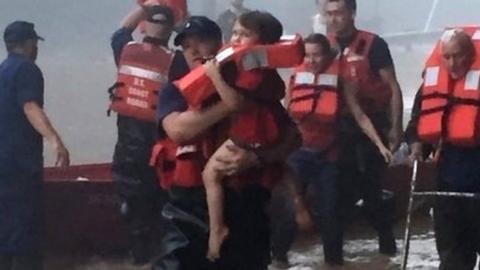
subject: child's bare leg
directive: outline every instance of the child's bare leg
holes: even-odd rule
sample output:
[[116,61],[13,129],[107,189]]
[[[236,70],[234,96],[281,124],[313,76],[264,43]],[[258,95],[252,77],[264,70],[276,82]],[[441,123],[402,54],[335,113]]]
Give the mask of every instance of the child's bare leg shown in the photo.
[[229,234],[229,230],[224,221],[223,211],[224,209],[224,196],[221,182],[225,175],[217,170],[216,169],[218,162],[216,158],[220,155],[224,154],[227,150],[226,145],[231,143],[231,141],[227,141],[220,146],[208,161],[202,174],[205,188],[206,188],[207,202],[209,217],[210,230],[209,237],[209,248],[207,256],[209,260],[214,261],[220,257],[220,250],[222,244]]

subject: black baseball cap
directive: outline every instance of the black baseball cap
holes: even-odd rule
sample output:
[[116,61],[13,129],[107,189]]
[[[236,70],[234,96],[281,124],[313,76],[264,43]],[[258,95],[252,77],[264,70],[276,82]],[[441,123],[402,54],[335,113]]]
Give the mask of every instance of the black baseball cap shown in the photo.
[[4,41],[7,43],[18,43],[26,41],[30,39],[45,40],[38,35],[34,29],[34,24],[29,22],[23,21],[16,21],[6,26],[4,33]]
[[175,46],[179,46],[186,37],[195,36],[204,39],[209,39],[214,40],[220,42],[222,41],[222,33],[220,28],[215,22],[204,16],[193,16],[188,18],[179,30],[177,36],[175,37],[174,44]]
[[[175,23],[175,19],[173,10],[169,7],[164,5],[154,5],[156,6],[151,6],[147,8],[147,17],[146,21],[153,23],[164,23],[170,25],[174,25]],[[166,18],[164,19],[160,19],[158,15],[162,15]]]

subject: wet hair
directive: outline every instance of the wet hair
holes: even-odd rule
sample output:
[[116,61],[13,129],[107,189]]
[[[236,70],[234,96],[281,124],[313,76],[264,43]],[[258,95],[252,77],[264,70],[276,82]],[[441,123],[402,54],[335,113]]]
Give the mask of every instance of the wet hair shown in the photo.
[[337,2],[344,1],[347,8],[352,11],[355,12],[356,12],[357,8],[357,5],[356,0],[328,0],[328,2]]
[[322,49],[322,52],[325,54],[332,54],[332,49],[329,41],[325,35],[318,33],[314,33],[312,34],[311,34],[304,39],[304,43],[307,44],[315,44],[319,45]]
[[253,31],[258,34],[261,44],[270,44],[275,43],[279,41],[283,33],[283,27],[280,21],[271,14],[267,12],[257,11],[252,11],[243,14],[239,16],[237,20],[241,25],[249,30]]

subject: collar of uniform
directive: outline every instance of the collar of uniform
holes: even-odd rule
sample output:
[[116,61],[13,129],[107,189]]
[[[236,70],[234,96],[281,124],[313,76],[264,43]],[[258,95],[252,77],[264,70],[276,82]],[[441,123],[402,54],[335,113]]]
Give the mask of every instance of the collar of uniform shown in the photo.
[[355,28],[351,35],[347,36],[341,37],[336,36],[335,38],[337,42],[343,50],[344,49],[351,44],[351,43],[357,35],[359,31]]

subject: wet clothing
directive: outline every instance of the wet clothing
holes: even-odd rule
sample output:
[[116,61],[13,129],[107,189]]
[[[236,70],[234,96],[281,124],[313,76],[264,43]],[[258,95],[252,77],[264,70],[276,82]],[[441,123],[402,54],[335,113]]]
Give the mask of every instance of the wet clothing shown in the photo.
[[[325,262],[331,265],[339,265],[343,264],[343,252],[342,248],[343,244],[342,238],[343,232],[340,221],[338,201],[338,170],[336,164],[330,161],[320,152],[306,148],[301,148],[290,156],[288,160],[288,164],[293,170],[296,176],[296,184],[306,198],[307,204],[310,209],[316,226],[322,237]],[[291,246],[294,240],[296,228],[294,202],[292,202],[294,196],[288,192],[283,192],[283,198],[277,199],[274,192],[273,196],[272,209],[273,213],[272,220],[273,231],[272,238],[272,251],[274,258],[280,258],[285,257]]]
[[[113,171],[126,176],[135,177],[139,174],[142,174],[146,171],[152,171],[149,175],[154,175],[153,169],[148,165],[152,147],[155,141],[156,124],[151,122],[141,121],[127,116],[117,115],[118,138],[113,157]],[[122,28],[113,34],[111,42],[116,64],[118,63],[124,46],[133,40],[132,35],[132,30]],[[157,181],[154,179],[149,179],[149,181]]]
[[[480,201],[476,200],[461,198],[436,197],[434,208],[434,225],[437,249],[440,259],[440,270],[469,270],[474,269],[477,259],[477,255],[480,251]],[[461,147],[444,143],[437,166],[437,174],[436,182],[438,191],[455,192],[467,192],[480,193],[480,170],[478,165],[480,161],[480,147]],[[406,132],[406,139],[409,144],[419,141],[417,134],[417,125],[420,114],[421,96],[419,91],[415,97],[411,120],[408,124]],[[423,148],[427,155],[432,147],[424,144]]]
[[[222,246],[221,258],[213,264],[206,259],[208,243],[208,232],[195,224],[178,220],[173,220],[177,235],[174,239],[185,237],[189,243],[176,249],[171,253],[156,262],[153,269],[158,270],[208,270],[212,269],[225,270],[266,270],[270,260],[270,254],[269,219],[264,210],[269,200],[270,191],[257,185],[247,185],[240,190],[224,189],[224,203],[225,223],[230,228],[229,236]],[[170,192],[172,205],[196,217],[207,224],[208,214],[204,188],[172,188]],[[166,257],[170,263],[170,269],[166,265]],[[176,267],[171,267],[171,261],[175,261]],[[170,246],[173,243],[165,243]]]
[[41,107],[43,106],[44,82],[42,72],[35,63],[22,56],[10,53],[7,58],[0,66],[0,256],[15,256],[40,251],[43,233],[43,141],[42,137],[29,122],[23,110],[23,106],[28,102],[34,102]]
[[[118,137],[113,157],[112,172],[112,178],[121,201],[119,210],[128,227],[132,254],[135,262],[139,264],[147,263],[153,253],[153,239],[157,238],[162,234],[161,227],[162,219],[160,213],[167,195],[159,186],[154,169],[149,164],[151,150],[155,142],[156,134],[156,124],[151,122],[143,121],[127,116],[117,115],[117,123]],[[123,49],[129,42],[133,41],[131,29],[121,28],[114,33],[111,40],[111,45],[116,63],[119,63]],[[143,42],[156,44],[156,40],[145,36]]]
[[[395,253],[393,234],[393,211],[390,210],[382,199],[382,182],[387,166],[383,158],[374,143],[365,135],[351,115],[342,115],[339,121],[339,141],[341,146],[339,163],[340,201],[344,221],[354,204],[360,199],[364,199],[364,208],[366,216],[370,223],[375,229],[379,235],[380,239],[380,251],[384,253]],[[388,45],[381,37],[376,36],[368,54],[371,71],[378,75],[379,70],[393,66],[393,62]],[[391,124],[389,121],[387,111],[368,115],[378,133],[384,142],[386,142],[386,136]],[[353,41],[355,36],[336,40],[342,52]]]
[[10,53],[7,58],[0,66],[0,165],[0,176],[13,175],[21,171],[28,173],[37,173],[43,171],[43,141],[42,137],[33,127],[28,120],[23,110],[24,104],[28,102],[34,102],[43,108],[44,81],[42,73],[36,64],[20,55]]
[[[194,224],[173,219],[178,235],[184,236],[189,242],[185,245],[179,244],[177,249],[156,262],[156,270],[166,269],[165,261],[171,262],[173,260],[177,261],[178,268],[170,268],[185,270],[193,269],[198,270],[210,269],[241,270],[251,269],[265,270],[270,262],[269,220],[265,211],[270,195],[270,190],[265,188],[260,181],[259,171],[249,170],[245,175],[252,178],[240,180],[246,185],[237,190],[233,190],[225,187],[224,210],[225,221],[230,230],[228,238],[222,246],[221,257],[216,263],[210,263],[206,258],[208,243],[208,231]],[[197,218],[206,224],[208,219],[208,213],[204,188],[186,188],[172,187],[169,191],[171,204],[189,214]],[[182,112],[188,110],[188,105],[176,86],[170,83],[160,93],[157,117],[161,123],[165,117],[175,112]],[[185,60],[178,54],[172,63],[170,80],[180,78],[189,72],[188,66],[184,65]],[[258,153],[261,160],[268,163],[271,159],[271,154]],[[285,117],[280,123],[285,126],[292,122],[284,111]],[[159,137],[166,136],[164,129],[159,124]],[[278,106],[284,110],[279,102]]]
[[[477,259],[477,255],[480,251],[480,201],[464,198],[456,198],[436,197],[434,207],[434,225],[437,249],[440,259],[440,270],[470,270],[474,269]],[[437,183],[439,191],[451,191],[457,189],[438,176]]]

